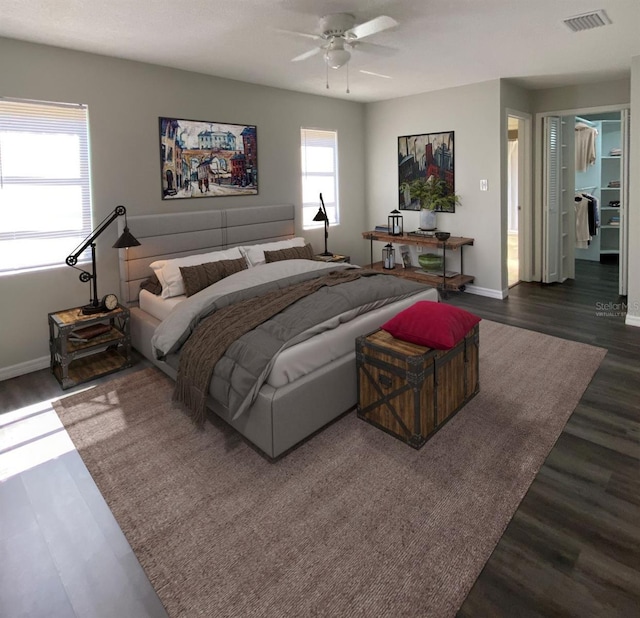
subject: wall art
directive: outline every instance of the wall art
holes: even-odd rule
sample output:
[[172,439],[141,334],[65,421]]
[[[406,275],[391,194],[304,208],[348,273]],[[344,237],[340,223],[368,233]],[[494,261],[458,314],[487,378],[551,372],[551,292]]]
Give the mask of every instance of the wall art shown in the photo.
[[[418,179],[427,180],[433,176],[445,181],[449,193],[455,193],[454,156],[454,131],[403,136],[398,137],[398,183],[399,209],[420,211],[419,201],[411,198],[407,185]],[[436,211],[445,212],[455,212],[455,204],[445,208],[436,208]]]
[[159,117],[162,184],[162,199],[172,199],[253,195],[258,193],[257,140],[256,126]]

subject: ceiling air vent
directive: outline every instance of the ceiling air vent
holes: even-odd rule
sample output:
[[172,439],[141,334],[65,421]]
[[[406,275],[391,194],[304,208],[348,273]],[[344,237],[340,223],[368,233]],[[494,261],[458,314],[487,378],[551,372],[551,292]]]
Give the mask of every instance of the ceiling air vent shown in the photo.
[[593,12],[582,14],[565,19],[564,22],[573,32],[577,32],[591,29],[611,24],[611,21],[606,14],[604,10],[599,10]]

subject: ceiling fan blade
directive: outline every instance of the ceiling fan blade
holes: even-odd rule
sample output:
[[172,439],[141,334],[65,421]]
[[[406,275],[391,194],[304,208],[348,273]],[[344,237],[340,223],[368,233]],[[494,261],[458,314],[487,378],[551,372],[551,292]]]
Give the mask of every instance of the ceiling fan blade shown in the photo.
[[392,79],[392,77],[388,75],[383,74],[365,70],[360,70],[359,72],[367,75],[386,79]]
[[345,33],[346,37],[354,37],[358,39],[361,39],[394,27],[398,25],[398,22],[394,19],[388,16],[380,16],[356,26]]
[[308,51],[298,56],[295,57],[290,61],[295,62],[305,60],[325,50],[319,47]]
[[358,40],[355,40],[348,43],[349,47],[362,51],[372,53],[379,56],[388,57],[394,56],[399,51],[395,48],[389,47]]
[[279,33],[292,35],[300,37],[309,38],[315,40],[324,40],[320,35],[295,31],[292,31],[284,29],[275,29],[275,31]]

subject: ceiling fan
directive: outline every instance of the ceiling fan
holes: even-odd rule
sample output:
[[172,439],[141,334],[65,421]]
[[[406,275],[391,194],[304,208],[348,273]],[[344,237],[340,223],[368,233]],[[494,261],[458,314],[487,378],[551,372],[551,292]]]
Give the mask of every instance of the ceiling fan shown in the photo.
[[380,16],[358,25],[355,24],[355,16],[347,13],[338,13],[325,16],[320,19],[319,30],[320,34],[293,32],[292,34],[314,39],[321,42],[317,47],[293,58],[293,62],[305,60],[322,52],[326,64],[328,68],[338,69],[347,64],[351,57],[351,51],[357,47],[367,51],[385,55],[396,51],[390,48],[361,41],[365,38],[397,26],[399,22],[388,16]]

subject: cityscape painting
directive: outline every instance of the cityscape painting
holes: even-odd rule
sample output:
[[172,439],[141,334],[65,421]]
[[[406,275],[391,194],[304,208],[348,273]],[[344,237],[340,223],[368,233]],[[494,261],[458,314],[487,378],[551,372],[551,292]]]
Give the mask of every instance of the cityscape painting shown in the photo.
[[[406,186],[417,179],[427,180],[433,176],[444,180],[449,192],[455,193],[454,170],[454,131],[446,132],[404,136],[398,137],[398,180],[399,208],[405,210],[421,210],[417,199],[412,199]],[[448,209],[435,209],[445,212],[455,212],[455,204]],[[401,188],[404,184],[405,190]]]
[[257,143],[256,126],[231,124],[160,117],[160,143],[163,199],[173,199],[249,195],[258,194]]

